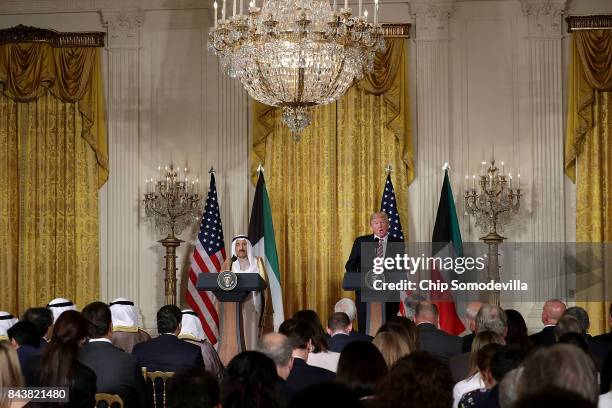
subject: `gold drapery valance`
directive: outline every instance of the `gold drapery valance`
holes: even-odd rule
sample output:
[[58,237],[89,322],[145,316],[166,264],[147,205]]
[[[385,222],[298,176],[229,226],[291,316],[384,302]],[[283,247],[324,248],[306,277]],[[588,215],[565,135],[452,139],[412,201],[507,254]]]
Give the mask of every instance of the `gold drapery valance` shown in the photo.
[[100,49],[89,47],[71,47],[57,48],[45,43],[13,43],[9,44],[0,44],[0,81],[1,91],[8,97],[18,102],[28,102],[38,99],[48,91],[63,102],[78,103],[78,108],[83,117],[83,137],[95,153],[98,164],[98,186],[102,186],[108,178],[108,153],[104,115],[104,96],[102,78]]

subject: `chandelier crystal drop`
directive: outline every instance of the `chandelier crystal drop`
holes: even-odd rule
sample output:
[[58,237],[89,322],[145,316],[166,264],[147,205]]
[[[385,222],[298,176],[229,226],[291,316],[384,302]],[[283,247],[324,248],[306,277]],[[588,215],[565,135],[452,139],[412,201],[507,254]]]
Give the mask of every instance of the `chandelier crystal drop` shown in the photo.
[[262,103],[281,108],[283,121],[293,132],[299,132],[309,125],[311,121],[309,109],[314,106],[328,104],[338,99],[357,80],[372,71],[375,53],[384,49],[384,39],[382,27],[377,20],[378,0],[374,1],[374,23],[367,22],[367,10],[361,15],[361,0],[359,16],[353,16],[345,0],[345,7],[338,11],[335,0],[333,6],[325,0],[265,0],[261,8],[251,3],[247,14],[236,12],[236,4],[234,0],[234,15],[225,19],[225,0],[223,0],[221,19],[217,19],[217,3],[215,3],[215,25],[210,29],[208,46],[219,58],[223,70],[232,77],[238,77],[250,96]]

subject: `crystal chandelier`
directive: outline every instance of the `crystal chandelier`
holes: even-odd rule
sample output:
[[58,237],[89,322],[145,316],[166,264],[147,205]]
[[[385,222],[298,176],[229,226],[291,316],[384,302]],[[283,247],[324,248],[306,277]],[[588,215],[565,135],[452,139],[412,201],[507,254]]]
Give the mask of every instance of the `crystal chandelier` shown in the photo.
[[243,6],[240,0],[240,12],[236,14],[236,0],[233,0],[233,15],[226,19],[226,0],[223,0],[220,21],[215,1],[215,25],[210,29],[208,47],[219,57],[223,70],[232,77],[238,77],[250,96],[262,103],[281,108],[283,121],[293,132],[299,132],[310,124],[310,107],[327,104],[336,100],[357,80],[372,71],[375,53],[384,49],[384,39],[382,27],[378,22],[378,0],[375,0],[373,23],[367,21],[367,9],[362,14],[362,5],[360,0],[358,16],[353,16],[346,0],[342,9],[338,11],[335,0],[331,6],[327,0],[265,0],[261,8],[251,1],[247,14],[243,14]]

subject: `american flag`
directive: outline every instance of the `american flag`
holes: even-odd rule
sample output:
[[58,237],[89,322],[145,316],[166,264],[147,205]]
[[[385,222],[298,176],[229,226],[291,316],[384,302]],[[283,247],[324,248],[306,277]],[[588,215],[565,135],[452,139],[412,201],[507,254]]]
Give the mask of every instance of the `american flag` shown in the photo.
[[[381,210],[387,214],[389,218],[389,230],[388,234],[393,237],[403,241],[404,239],[402,228],[393,185],[391,179],[391,175],[389,171],[386,181],[382,199],[381,202]],[[406,309],[404,302],[408,295],[407,291],[400,291],[400,298],[399,311],[401,315],[405,317],[407,316]]]
[[199,234],[193,254],[189,275],[189,279],[186,298],[189,305],[198,315],[206,335],[211,344],[216,344],[219,334],[219,319],[216,307],[214,295],[210,292],[197,290],[195,284],[200,273],[216,273],[221,271],[226,256],[224,246],[224,238],[222,228],[214,174],[211,172],[211,179]]

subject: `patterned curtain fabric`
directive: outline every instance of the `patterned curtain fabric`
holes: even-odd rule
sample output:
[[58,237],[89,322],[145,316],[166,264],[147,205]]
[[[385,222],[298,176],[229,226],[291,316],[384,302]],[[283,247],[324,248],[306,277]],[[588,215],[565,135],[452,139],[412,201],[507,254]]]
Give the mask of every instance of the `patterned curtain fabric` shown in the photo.
[[[567,125],[565,152],[565,161],[566,173],[576,184],[576,242],[612,242],[612,30],[586,30],[573,32],[569,83]],[[612,294],[612,281],[605,273],[601,276],[588,276],[593,282],[583,282],[582,286],[590,289],[580,297],[593,300],[577,303],[588,311],[591,318],[591,334],[597,334],[607,331],[607,307],[603,300],[605,294]]]
[[282,124],[280,110],[256,103],[254,107],[252,174],[255,180],[257,166],[263,163],[272,208],[282,281],[285,316],[290,316],[298,310],[308,307],[317,311],[322,319],[326,319],[338,299],[351,294],[342,292],[341,283],[345,265],[355,236],[370,233],[369,215],[380,208],[380,200],[386,177],[385,168],[388,163],[393,167],[392,175],[405,233],[406,226],[408,187],[414,176],[411,124],[408,96],[407,40],[398,38],[387,39],[386,51],[377,56],[374,72],[355,85],[336,103],[316,108],[313,112],[312,124],[302,133],[299,143],[295,141],[293,134]]
[[0,309],[19,314],[29,307],[45,305],[53,297],[69,297],[81,307],[99,297],[99,258],[98,189],[108,178],[108,163],[100,51],[96,48],[56,48],[40,43],[0,45],[0,199],[0,287]]

